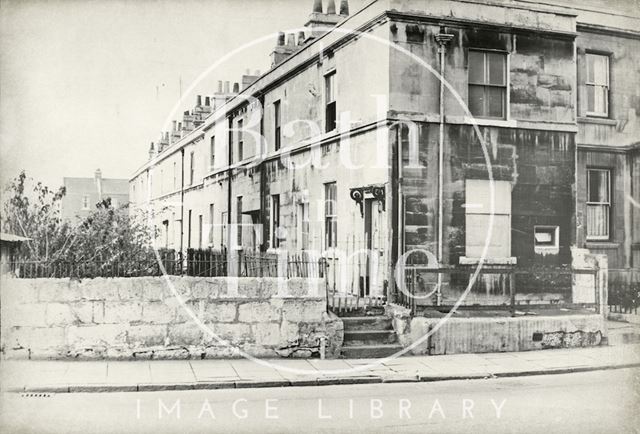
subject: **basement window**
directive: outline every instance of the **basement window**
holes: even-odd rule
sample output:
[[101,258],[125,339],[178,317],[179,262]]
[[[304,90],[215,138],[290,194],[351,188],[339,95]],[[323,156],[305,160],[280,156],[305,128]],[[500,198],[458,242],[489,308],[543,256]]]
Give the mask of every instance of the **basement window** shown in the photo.
[[506,119],[506,103],[507,87],[506,72],[507,56],[505,52],[469,50],[468,63],[468,81],[469,85],[468,106],[472,115],[480,117]]

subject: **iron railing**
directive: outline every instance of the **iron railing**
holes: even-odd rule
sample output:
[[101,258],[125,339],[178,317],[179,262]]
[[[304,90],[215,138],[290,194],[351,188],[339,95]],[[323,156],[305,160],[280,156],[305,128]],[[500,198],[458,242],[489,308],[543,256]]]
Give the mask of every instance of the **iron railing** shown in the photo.
[[[600,301],[600,295],[598,291],[598,270],[590,269],[577,269],[569,267],[509,267],[485,266],[478,271],[475,280],[471,280],[476,271],[476,267],[466,266],[431,268],[425,266],[411,265],[404,268],[404,287],[395,288],[394,296],[396,303],[410,308],[414,314],[430,307],[446,313],[457,304],[459,309],[477,309],[508,310],[515,315],[518,310],[534,308],[598,308]],[[579,293],[574,294],[574,285],[577,279],[583,279],[577,282]],[[471,288],[465,293],[471,283]]]

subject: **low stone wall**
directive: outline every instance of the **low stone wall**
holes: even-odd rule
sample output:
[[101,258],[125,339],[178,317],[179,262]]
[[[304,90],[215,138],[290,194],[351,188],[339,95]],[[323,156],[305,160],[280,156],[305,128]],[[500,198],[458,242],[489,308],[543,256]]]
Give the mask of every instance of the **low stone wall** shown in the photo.
[[[342,345],[343,335],[342,321],[334,315],[326,312],[326,298],[322,281],[317,279],[236,278],[168,277],[89,279],[80,281],[67,279],[3,279],[1,283],[1,349],[6,358],[80,358],[149,359],[240,357],[242,351],[256,357],[319,357],[322,339],[326,346],[326,357],[338,357]],[[229,345],[221,343],[200,328],[188,314],[170,288],[169,282],[199,320]]]
[[607,334],[606,323],[603,315],[597,314],[586,315],[534,316],[495,318],[450,318],[445,321],[439,318],[411,317],[409,310],[403,307],[391,304],[387,306],[386,312],[392,319],[393,326],[399,341],[404,347],[408,347],[434,329],[439,322],[443,321],[439,328],[427,339],[412,350],[411,354],[429,354],[433,355],[465,353],[506,352],[558,348],[584,347],[600,345]]

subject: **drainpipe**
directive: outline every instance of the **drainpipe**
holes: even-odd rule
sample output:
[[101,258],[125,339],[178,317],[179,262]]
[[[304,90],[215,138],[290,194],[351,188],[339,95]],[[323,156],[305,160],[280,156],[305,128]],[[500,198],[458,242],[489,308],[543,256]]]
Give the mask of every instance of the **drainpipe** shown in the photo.
[[[227,266],[227,273],[229,276],[231,266],[234,265],[232,261],[232,249],[229,247],[232,245],[231,236],[233,232],[231,229],[231,224],[232,220],[231,216],[232,198],[232,187],[231,183],[232,171],[231,167],[233,160],[233,127],[232,118],[230,115],[228,118],[228,157],[227,182],[228,186],[227,197]],[[233,275],[236,275],[234,268]]]
[[[439,131],[438,154],[438,252],[437,256],[438,260],[438,267],[442,266],[443,258],[443,247],[444,243],[443,236],[443,222],[444,194],[443,190],[444,176],[444,113],[445,115],[444,96],[445,57],[446,51],[446,44],[453,39],[454,35],[446,33],[446,28],[442,25],[439,33],[435,35],[435,39],[438,44],[438,51],[440,59],[439,114]],[[438,277],[436,297],[436,305],[440,305],[442,297],[441,286],[442,288],[442,273],[438,273]]]
[[181,192],[180,229],[180,257],[181,263],[180,265],[181,275],[183,274],[182,270],[183,270],[184,259],[183,250],[184,226],[184,163],[185,151],[184,146],[181,150]]

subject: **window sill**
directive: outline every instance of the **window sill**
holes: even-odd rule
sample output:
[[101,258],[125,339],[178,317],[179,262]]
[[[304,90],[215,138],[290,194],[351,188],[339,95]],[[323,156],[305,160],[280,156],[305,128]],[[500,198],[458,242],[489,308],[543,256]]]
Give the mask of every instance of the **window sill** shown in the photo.
[[614,250],[619,248],[620,247],[620,243],[609,241],[588,240],[585,244],[586,248],[591,249],[607,249]]
[[588,117],[579,117],[577,120],[578,123],[587,123],[594,124],[607,125],[614,126],[618,124],[617,120],[604,117],[586,116]]
[[506,120],[506,119],[491,118],[487,118],[473,117],[464,116],[463,122],[469,124],[475,124],[479,126],[493,126],[500,127],[517,128],[517,121],[513,119]]
[[[502,258],[484,258],[483,265],[517,265],[517,257],[504,257]],[[463,256],[459,258],[459,265],[474,265],[479,264],[481,258],[473,258]]]

